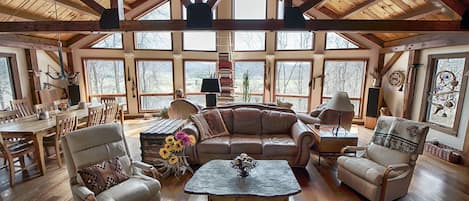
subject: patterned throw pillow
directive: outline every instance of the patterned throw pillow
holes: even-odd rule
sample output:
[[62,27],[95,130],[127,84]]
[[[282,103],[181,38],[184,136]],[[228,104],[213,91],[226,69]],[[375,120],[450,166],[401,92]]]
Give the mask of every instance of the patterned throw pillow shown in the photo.
[[84,168],[78,171],[87,188],[94,192],[96,195],[128,179],[130,177],[122,170],[122,165],[118,158],[116,158],[93,165],[89,167]]
[[229,132],[226,126],[218,109],[214,109],[212,110],[208,110],[191,116],[192,121],[194,122],[200,133],[201,139],[202,140],[203,140],[216,137],[229,135]]

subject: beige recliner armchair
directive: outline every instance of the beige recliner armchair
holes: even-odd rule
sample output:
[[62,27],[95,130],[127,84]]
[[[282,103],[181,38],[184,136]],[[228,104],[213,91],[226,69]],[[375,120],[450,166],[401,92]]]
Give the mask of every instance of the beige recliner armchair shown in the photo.
[[[130,155],[121,126],[118,124],[108,124],[87,128],[81,129],[62,137],[62,145],[68,172],[74,201],[92,200],[105,201],[138,201],[142,200],[155,201],[160,201],[160,184],[158,180],[149,177],[142,174],[142,170],[146,170],[156,174],[155,169],[150,165],[140,162],[132,161]],[[82,168],[104,161],[112,159],[118,157],[122,165],[124,171],[129,175],[129,179],[106,190],[96,195],[84,185],[77,171]]]
[[428,127],[423,123],[395,117],[382,116],[379,119],[373,136],[371,141],[367,147],[346,147],[341,151],[364,151],[363,155],[359,157],[342,156],[338,158],[338,179],[360,193],[371,201],[389,201],[402,197],[407,194],[418,155],[422,153],[426,136],[428,132]]

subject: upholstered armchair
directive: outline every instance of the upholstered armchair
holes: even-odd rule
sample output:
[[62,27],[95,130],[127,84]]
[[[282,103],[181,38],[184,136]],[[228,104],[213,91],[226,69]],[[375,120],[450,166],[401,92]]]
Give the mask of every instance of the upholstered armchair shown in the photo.
[[402,197],[407,194],[415,166],[418,156],[422,153],[426,136],[428,132],[428,126],[420,122],[413,121],[395,117],[382,116],[379,119],[371,141],[366,147],[345,147],[341,152],[358,151],[364,151],[364,154],[358,157],[342,156],[338,158],[338,179],[343,183],[349,186],[367,198],[372,201],[389,201]]
[[189,119],[190,115],[198,113],[202,108],[202,106],[200,106],[187,99],[181,98],[172,101],[168,110],[168,114],[169,118],[174,119]]
[[[122,129],[119,124],[106,124],[77,130],[63,137],[61,142],[70,179],[70,184],[74,201],[90,200],[107,201],[137,201],[141,200],[160,201],[160,184],[158,180],[144,175],[141,170],[145,170],[152,173],[156,176],[157,172],[152,166],[141,162],[132,161]],[[123,170],[130,178],[96,195],[89,189],[84,184],[77,170],[108,160],[114,159],[119,158]]]

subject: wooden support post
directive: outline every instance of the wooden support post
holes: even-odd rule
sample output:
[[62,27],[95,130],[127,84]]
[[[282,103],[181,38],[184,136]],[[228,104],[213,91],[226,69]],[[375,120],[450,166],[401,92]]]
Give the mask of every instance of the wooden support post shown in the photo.
[[412,105],[414,97],[415,83],[417,73],[417,69],[420,58],[420,51],[418,50],[413,50],[409,52],[409,56],[407,72],[404,95],[403,111],[402,116],[403,118],[410,119],[411,115]]
[[384,76],[392,67],[397,61],[403,53],[404,52],[398,52],[394,53],[390,60],[385,64],[383,68],[380,72],[381,76]]
[[37,51],[34,49],[25,49],[25,53],[27,65],[29,81],[30,84],[31,94],[33,104],[39,104],[40,102],[39,97],[37,92],[41,89],[40,80],[39,76],[36,76],[36,73],[39,73],[39,69],[37,57]]

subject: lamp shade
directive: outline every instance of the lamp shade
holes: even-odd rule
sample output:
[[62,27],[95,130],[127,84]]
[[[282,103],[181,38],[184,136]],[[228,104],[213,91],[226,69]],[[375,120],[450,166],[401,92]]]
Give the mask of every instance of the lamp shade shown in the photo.
[[208,79],[203,79],[202,82],[201,92],[207,92],[216,93],[220,93],[221,91],[220,83],[219,79],[213,78],[206,78]]
[[354,111],[354,105],[352,104],[348,95],[346,92],[337,92],[327,104],[327,107],[325,108],[329,109],[342,112],[350,112]]

